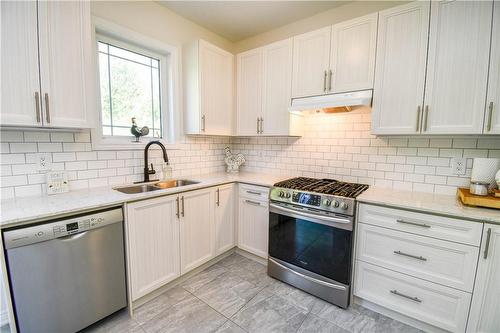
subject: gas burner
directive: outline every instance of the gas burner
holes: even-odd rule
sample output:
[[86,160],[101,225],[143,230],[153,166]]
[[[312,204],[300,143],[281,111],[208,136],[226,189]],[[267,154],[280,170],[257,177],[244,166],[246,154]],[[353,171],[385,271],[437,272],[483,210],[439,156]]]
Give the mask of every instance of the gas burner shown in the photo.
[[300,208],[301,207],[335,213],[339,213],[354,216],[355,198],[369,187],[369,185],[344,182],[331,179],[320,179],[304,177],[298,177],[276,183],[271,190],[270,195],[271,201],[287,204]]

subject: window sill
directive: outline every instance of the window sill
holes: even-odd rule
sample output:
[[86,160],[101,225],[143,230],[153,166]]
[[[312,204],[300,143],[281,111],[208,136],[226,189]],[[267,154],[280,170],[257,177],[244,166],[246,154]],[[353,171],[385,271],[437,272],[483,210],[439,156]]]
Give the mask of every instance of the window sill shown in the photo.
[[142,138],[140,142],[134,142],[130,140],[126,139],[121,140],[119,139],[110,140],[101,138],[100,140],[92,140],[92,149],[98,151],[121,150],[144,150],[146,144],[152,141],[159,141],[169,150],[174,150],[179,148],[175,144],[171,143],[167,143],[165,139],[160,139],[154,138],[146,139]]

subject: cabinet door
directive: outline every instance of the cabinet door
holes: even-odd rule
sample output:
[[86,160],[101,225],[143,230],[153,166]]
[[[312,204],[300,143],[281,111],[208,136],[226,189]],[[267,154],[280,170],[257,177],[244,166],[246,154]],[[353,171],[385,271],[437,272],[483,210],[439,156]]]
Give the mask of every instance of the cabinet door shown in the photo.
[[2,1],[0,5],[1,17],[1,83],[0,125],[7,125],[34,126],[42,124],[40,112],[40,103],[36,103],[36,93],[40,98],[40,89],[38,59],[37,24],[37,3],[33,1]]
[[328,92],[342,92],[369,89],[373,89],[373,82],[375,63],[375,58],[377,34],[377,24],[378,12],[334,25],[332,29],[332,36],[330,62],[331,75],[328,85]]
[[177,215],[177,196],[168,196],[155,199],[146,200],[133,203],[127,205],[127,234],[130,280],[132,301],[143,296],[180,276],[179,229],[179,219]]
[[494,6],[492,38],[490,62],[488,88],[486,104],[486,115],[484,131],[485,134],[500,134],[500,1],[495,1]]
[[494,333],[500,331],[500,286],[498,282],[500,279],[500,226],[496,225],[484,224],[483,241],[481,246],[481,250],[470,312],[467,332],[485,332]]
[[180,226],[181,244],[181,275],[197,267],[214,257],[214,212],[213,189],[209,188],[201,190],[183,193],[180,197],[181,203],[181,222]]
[[262,48],[263,56],[263,119],[263,134],[272,135],[290,135],[290,124],[288,107],[291,105],[291,88],[292,66],[292,38],[268,45]]
[[235,246],[235,207],[236,203],[234,186],[231,184],[217,187],[215,194],[216,195],[215,202],[215,255],[221,254]]
[[423,122],[423,132],[430,134],[482,134],[488,74],[488,64],[490,45],[492,13],[492,1],[432,1],[431,6],[431,17],[429,41],[429,50],[425,94],[425,106]]
[[372,134],[415,134],[420,132],[420,123],[423,105],[429,18],[430,6],[429,2],[421,2],[417,1],[406,5],[396,7],[379,12],[379,23],[376,62],[376,70],[373,97],[372,120]]
[[326,94],[327,76],[329,68],[330,42],[331,34],[331,26],[293,37],[293,61],[292,84],[292,98]]
[[79,2],[55,2],[38,2],[39,14],[40,54],[40,65],[42,93],[42,107],[44,111],[44,122],[46,126],[73,128],[86,128],[91,127],[90,120],[87,110],[88,105],[87,94],[91,92],[87,87],[90,81],[88,76],[92,70],[91,62],[91,45],[90,3],[85,1]]
[[264,201],[256,201],[244,198],[240,198],[239,203],[238,246],[242,249],[267,259],[268,253],[268,238],[269,218],[268,203]]
[[201,133],[213,135],[232,135],[233,111],[233,62],[234,56],[230,53],[208,43],[200,40],[199,45],[199,66],[201,106]]
[[238,54],[237,58],[237,131],[238,135],[257,135],[259,131],[258,119],[262,113],[262,49],[258,48],[253,50]]

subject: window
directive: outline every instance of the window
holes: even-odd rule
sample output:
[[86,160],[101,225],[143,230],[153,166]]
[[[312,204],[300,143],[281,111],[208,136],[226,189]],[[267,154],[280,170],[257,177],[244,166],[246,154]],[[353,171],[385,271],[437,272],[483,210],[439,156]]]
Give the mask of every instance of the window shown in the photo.
[[133,117],[139,127],[148,126],[149,133],[146,137],[163,138],[163,132],[162,77],[162,66],[166,66],[166,61],[162,61],[165,57],[153,53],[148,50],[144,49],[102,36],[98,36],[97,40],[100,82],[101,122],[101,132],[103,137],[132,137],[130,130]]

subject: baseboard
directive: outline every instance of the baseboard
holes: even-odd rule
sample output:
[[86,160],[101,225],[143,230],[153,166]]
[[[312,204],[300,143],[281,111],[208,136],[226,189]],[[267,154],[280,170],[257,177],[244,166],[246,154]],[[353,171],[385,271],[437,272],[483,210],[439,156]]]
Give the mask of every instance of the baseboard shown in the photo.
[[267,259],[261,257],[251,253],[247,251],[237,247],[236,249],[235,247],[235,252],[247,258],[258,262],[266,266],[267,266]]
[[448,331],[441,329],[437,327],[418,320],[412,318],[399,313],[376,304],[358,297],[354,296],[351,302],[360,305],[368,309],[408,325],[430,333],[449,333]]

